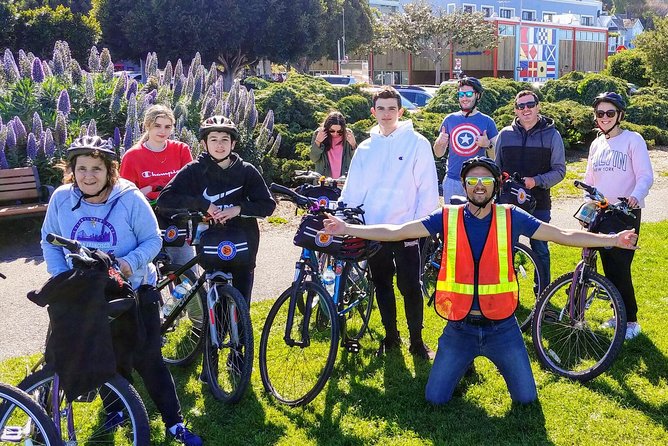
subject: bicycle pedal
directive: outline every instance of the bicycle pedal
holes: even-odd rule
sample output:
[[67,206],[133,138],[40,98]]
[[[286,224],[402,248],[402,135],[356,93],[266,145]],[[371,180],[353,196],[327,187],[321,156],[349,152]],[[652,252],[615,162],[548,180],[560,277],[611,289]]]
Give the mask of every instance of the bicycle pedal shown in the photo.
[[343,342],[343,346],[348,352],[353,353],[358,353],[361,349],[361,345],[358,341],[352,340],[347,340]]

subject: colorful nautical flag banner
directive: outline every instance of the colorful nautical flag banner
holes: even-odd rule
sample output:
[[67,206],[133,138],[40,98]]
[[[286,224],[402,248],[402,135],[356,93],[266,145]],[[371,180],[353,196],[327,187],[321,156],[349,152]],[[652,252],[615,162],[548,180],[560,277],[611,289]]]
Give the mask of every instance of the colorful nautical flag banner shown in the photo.
[[556,79],[557,75],[558,53],[558,48],[557,29],[522,25],[520,29],[519,50],[519,80],[528,82],[545,81],[551,79]]

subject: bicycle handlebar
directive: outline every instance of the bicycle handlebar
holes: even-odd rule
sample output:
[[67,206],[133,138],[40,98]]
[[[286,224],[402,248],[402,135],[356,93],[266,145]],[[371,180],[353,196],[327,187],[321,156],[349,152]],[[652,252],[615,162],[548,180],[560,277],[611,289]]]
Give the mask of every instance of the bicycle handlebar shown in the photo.
[[46,237],[46,241],[51,244],[57,246],[64,247],[72,253],[76,254],[82,251],[88,255],[90,255],[91,251],[84,247],[77,241],[66,238],[53,233],[49,233]]
[[191,219],[199,221],[205,221],[208,217],[200,211],[195,211],[184,208],[166,208],[156,207],[154,210],[155,213],[172,220],[182,220]]
[[574,186],[581,189],[585,190],[589,198],[595,201],[599,202],[601,208],[610,207],[622,212],[627,215],[633,215],[635,219],[635,217],[632,213],[632,208],[628,205],[628,201],[626,197],[618,197],[620,203],[613,204],[609,203],[606,197],[599,191],[596,188],[585,183],[577,180],[574,181]]
[[358,216],[363,216],[365,212],[360,206],[354,208],[346,207],[345,203],[338,202],[338,209],[332,210],[319,205],[316,199],[302,195],[289,188],[272,182],[269,187],[270,191],[289,197],[291,201],[301,207],[308,208],[312,211],[317,212],[322,212],[324,211],[343,214],[347,218]]

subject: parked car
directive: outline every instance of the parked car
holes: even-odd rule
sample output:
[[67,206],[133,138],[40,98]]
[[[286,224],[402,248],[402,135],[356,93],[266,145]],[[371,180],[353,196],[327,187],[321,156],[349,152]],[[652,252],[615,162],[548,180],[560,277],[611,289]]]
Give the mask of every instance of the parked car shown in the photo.
[[115,71],[114,74],[115,77],[119,77],[123,74],[121,73],[126,73],[129,80],[136,80],[139,82],[143,81],[142,80],[142,73],[137,71],[119,70],[121,71]]
[[319,75],[317,76],[325,80],[331,84],[335,86],[342,87],[348,86],[356,83],[355,77],[348,75]]
[[433,94],[427,92],[425,88],[419,86],[407,85],[392,85],[400,94],[418,107],[423,107],[433,98]]
[[[401,100],[401,107],[404,108],[407,112],[412,113],[416,112],[419,110],[417,106],[406,98],[402,93],[399,93]],[[377,86],[369,86],[367,87],[363,87],[362,90],[367,92],[372,95],[383,87]]]

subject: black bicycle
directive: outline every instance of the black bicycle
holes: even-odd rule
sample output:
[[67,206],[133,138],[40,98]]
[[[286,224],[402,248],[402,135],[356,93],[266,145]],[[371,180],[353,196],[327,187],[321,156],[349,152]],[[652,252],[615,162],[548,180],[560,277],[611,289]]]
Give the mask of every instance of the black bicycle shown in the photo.
[[[163,298],[161,310],[164,318],[161,325],[161,333],[163,337],[163,355],[167,352],[168,361],[183,364],[194,360],[202,346],[204,347],[204,370],[208,385],[215,398],[228,403],[239,402],[250,382],[253,358],[253,337],[249,306],[244,297],[233,285],[233,276],[203,263],[204,257],[210,253],[217,255],[219,246],[201,246],[200,252],[183,266],[160,262],[161,277],[157,284]],[[186,221],[189,229],[187,239],[192,245],[199,246],[203,231],[214,227],[201,212],[178,209],[157,209],[173,221]],[[199,264],[204,267],[204,273],[197,277],[190,269]]]
[[[558,375],[582,382],[589,381],[607,370],[620,352],[625,338],[627,320],[625,307],[620,293],[610,280],[598,273],[596,268],[598,248],[583,248],[582,257],[572,272],[562,275],[549,284],[538,300],[532,326],[533,345],[541,365]],[[636,218],[625,199],[616,204],[610,204],[604,196],[593,187],[575,180],[575,186],[586,191],[591,201],[582,205],[575,216],[589,232],[598,232],[603,220],[620,215]]]
[[27,394],[18,388],[0,382],[0,444],[18,444],[38,446],[62,446],[62,441],[56,429],[54,422],[42,407]]
[[[67,444],[150,445],[150,436],[148,416],[142,400],[136,391],[126,379],[117,374],[93,390],[75,398],[67,398],[61,384],[61,379],[51,366],[42,359],[33,368],[32,372],[16,386],[25,392],[46,411],[57,431],[57,435]],[[67,257],[77,260],[77,265],[87,265],[92,267],[96,262],[91,256],[91,251],[84,247],[78,242],[64,238],[54,234],[47,234],[46,241],[71,251]],[[127,298],[109,302],[109,316],[112,320],[128,310]],[[116,412],[119,417],[109,417]]]

